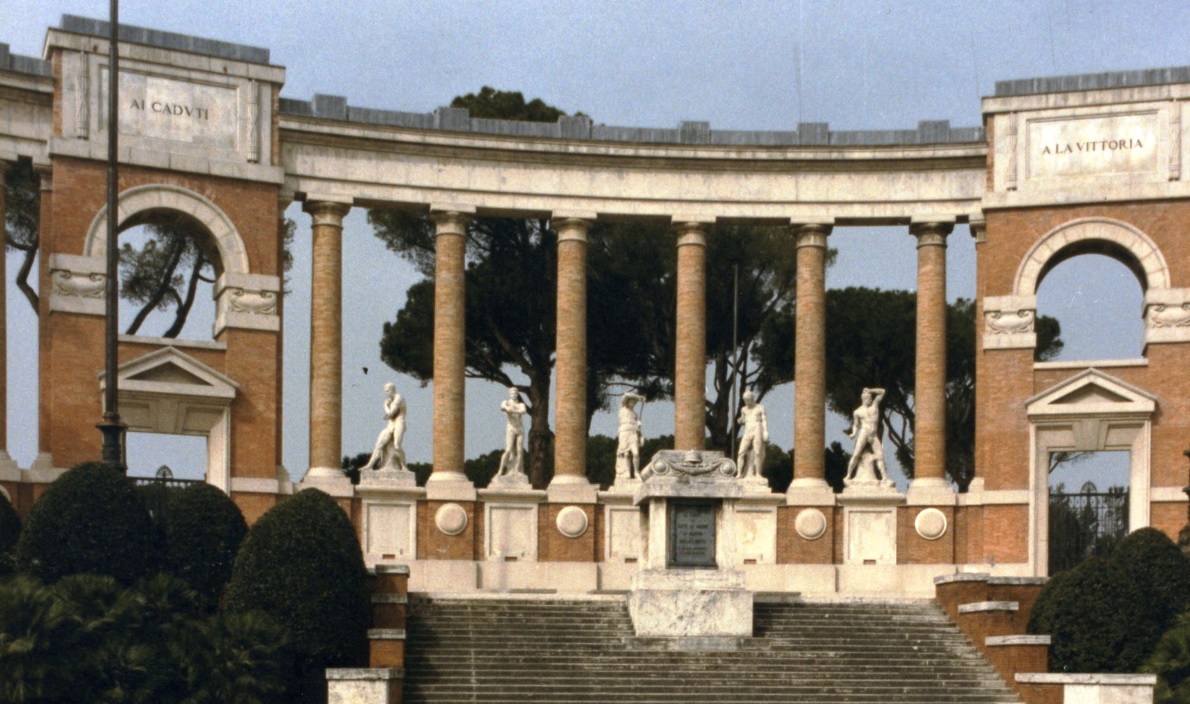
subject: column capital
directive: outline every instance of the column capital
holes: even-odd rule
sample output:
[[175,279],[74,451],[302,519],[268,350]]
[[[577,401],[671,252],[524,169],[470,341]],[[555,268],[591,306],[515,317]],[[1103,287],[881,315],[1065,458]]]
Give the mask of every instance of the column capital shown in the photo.
[[558,242],[575,241],[586,243],[588,239],[588,233],[594,223],[594,217],[561,216],[555,215],[552,219],[552,224],[558,235]]
[[946,238],[954,229],[954,221],[938,220],[924,220],[919,222],[912,222],[909,229],[910,234],[918,239],[918,248],[928,246],[946,246]]
[[34,171],[39,180],[39,190],[45,192],[52,192],[53,188],[53,171],[51,166],[35,166]]
[[438,209],[432,208],[429,217],[436,227],[435,236],[452,235],[465,236],[466,228],[474,216],[473,212],[455,209]]
[[348,204],[328,201],[314,200],[306,200],[303,205],[303,211],[311,215],[314,226],[323,226],[327,225],[342,228],[342,221],[352,207]]
[[977,244],[986,243],[986,229],[987,225],[986,220],[982,217],[972,217],[969,221],[970,234]]
[[705,246],[707,235],[713,225],[712,221],[684,217],[680,218],[675,217],[672,222],[671,228],[677,235],[677,248],[689,245]]
[[795,235],[797,247],[813,247],[826,248],[827,237],[831,234],[833,228],[833,224],[825,223],[797,223],[792,225],[792,229]]

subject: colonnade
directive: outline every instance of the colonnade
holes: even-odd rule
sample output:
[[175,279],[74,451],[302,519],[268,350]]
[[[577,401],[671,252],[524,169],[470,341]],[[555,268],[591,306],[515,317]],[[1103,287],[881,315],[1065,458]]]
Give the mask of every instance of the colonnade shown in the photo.
[[[454,207],[430,209],[435,230],[435,298],[433,368],[433,469],[429,482],[464,481],[465,381],[464,281],[466,228],[475,211]],[[553,485],[586,485],[587,399],[587,239],[596,214],[554,212],[552,223],[558,234],[555,461]],[[827,242],[832,222],[795,223],[791,228],[791,245],[797,248],[794,445],[809,450],[795,453],[794,481],[789,492],[813,495],[831,492],[825,480],[825,359]],[[911,223],[909,231],[917,240],[917,299],[915,423],[916,475],[910,490],[948,491],[945,475],[946,335],[946,238],[953,228],[953,218]],[[316,476],[336,467],[341,453],[341,322],[342,222],[349,209],[348,204],[308,200],[304,208],[313,218],[313,265],[311,299],[310,465]],[[714,220],[675,216],[672,224],[677,237],[677,282],[675,394],[675,449],[705,449],[706,300],[706,241]]]

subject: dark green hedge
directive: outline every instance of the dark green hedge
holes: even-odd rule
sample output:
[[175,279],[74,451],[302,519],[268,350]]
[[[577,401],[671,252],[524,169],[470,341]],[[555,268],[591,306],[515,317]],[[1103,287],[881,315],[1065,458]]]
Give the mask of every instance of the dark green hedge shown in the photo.
[[231,576],[235,555],[248,530],[244,517],[234,502],[218,488],[205,483],[193,485],[170,495],[163,520],[166,546],[165,567],[194,588],[201,608],[209,614],[217,608],[221,594]]
[[325,493],[312,488],[299,493],[268,511],[252,526],[236,558],[231,579],[224,596],[224,609],[231,613],[258,609],[289,628],[292,646],[297,652],[302,690],[294,694],[298,702],[325,702],[326,688],[323,670],[327,667],[357,667],[366,664],[370,609],[365,586],[366,572],[355,530],[343,509]]
[[1121,541],[1111,559],[1134,581],[1140,592],[1143,617],[1122,656],[1125,661],[1137,667],[1151,654],[1163,634],[1174,625],[1178,617],[1190,604],[1190,563],[1170,538],[1160,530],[1148,527],[1131,533]]
[[0,492],[0,576],[12,573],[15,569],[15,553],[21,530],[21,522],[17,513],[5,495]]
[[130,585],[144,575],[156,572],[160,561],[158,537],[149,514],[137,494],[131,480],[107,464],[90,461],[68,471],[51,484],[32,509],[17,546],[18,568],[50,584],[67,575],[89,573],[111,576],[124,585]]
[[1155,649],[1162,634],[1174,625],[1178,616],[1190,605],[1190,562],[1164,533],[1152,528],[1143,528],[1122,539],[1110,559],[1091,558],[1049,580],[1033,608],[1028,626],[1029,633],[1051,635],[1050,670],[1056,672],[1136,672]]

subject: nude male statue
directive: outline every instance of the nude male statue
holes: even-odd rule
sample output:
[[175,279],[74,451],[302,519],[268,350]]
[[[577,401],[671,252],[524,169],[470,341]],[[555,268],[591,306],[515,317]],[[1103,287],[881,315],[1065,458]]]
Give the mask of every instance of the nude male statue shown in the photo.
[[618,442],[616,454],[616,477],[638,478],[640,470],[640,454],[643,437],[641,430],[641,423],[635,410],[635,404],[639,402],[643,404],[645,400],[643,396],[632,392],[625,392],[622,396],[619,409]]
[[854,479],[859,466],[870,458],[879,473],[878,480],[887,481],[882,444],[879,433],[881,419],[879,405],[885,393],[885,388],[864,388],[861,395],[861,405],[852,413],[852,424],[847,435],[856,439],[844,483],[849,483]]
[[501,402],[500,409],[507,417],[506,438],[506,447],[501,459],[498,475],[523,474],[523,444],[524,432],[523,417],[527,412],[527,406],[521,399],[518,390],[514,387],[509,387],[509,398]]
[[762,405],[756,402],[755,395],[750,389],[743,394],[744,405],[740,410],[738,422],[743,426],[744,430],[737,456],[737,465],[741,479],[751,476],[760,476],[763,468],[767,443],[769,436],[765,411]]
[[387,422],[377,439],[373,453],[362,469],[388,469],[407,470],[406,459],[402,444],[406,428],[406,405],[404,399],[396,392],[394,383],[386,383],[385,388],[384,416]]

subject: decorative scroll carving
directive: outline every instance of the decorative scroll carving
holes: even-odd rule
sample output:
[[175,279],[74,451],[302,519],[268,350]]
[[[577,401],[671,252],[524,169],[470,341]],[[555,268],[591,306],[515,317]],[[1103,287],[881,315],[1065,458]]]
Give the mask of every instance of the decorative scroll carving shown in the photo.
[[1036,343],[1035,323],[1036,313],[1036,296],[987,296],[982,302],[984,324],[981,333],[983,349],[1019,349],[1035,347]]
[[228,303],[228,310],[235,312],[239,312],[257,315],[275,315],[277,311],[277,293],[270,291],[252,291],[237,287],[227,289]]
[[1035,316],[1035,310],[1021,309],[1014,311],[985,311],[984,315],[985,327],[985,334],[992,335],[1002,335],[1034,332]]
[[1169,328],[1190,327],[1190,302],[1185,302],[1179,305],[1160,303],[1149,306],[1147,312],[1147,323],[1154,328]]
[[103,299],[105,294],[106,276],[100,273],[73,272],[68,270],[52,270],[51,275],[55,295],[71,298]]
[[717,473],[726,477],[735,477],[737,473],[736,464],[730,459],[723,457],[720,452],[690,450],[686,452],[671,450],[663,450],[655,454],[649,465],[645,467],[641,474],[642,480],[647,480],[652,476],[665,476],[669,475],[695,477]]

